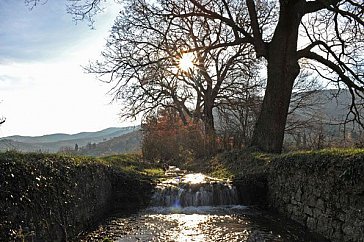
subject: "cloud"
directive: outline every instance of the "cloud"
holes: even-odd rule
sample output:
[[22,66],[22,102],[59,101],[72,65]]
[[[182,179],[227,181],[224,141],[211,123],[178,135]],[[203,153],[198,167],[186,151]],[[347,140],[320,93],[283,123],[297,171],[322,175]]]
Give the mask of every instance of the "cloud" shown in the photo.
[[[16,74],[16,72],[9,71],[10,74],[4,74],[0,75],[0,89],[1,89],[0,93],[4,92],[5,91],[18,90],[22,89],[27,88],[33,84],[34,83],[34,79],[33,77],[26,74],[27,73],[18,72],[18,74]],[[2,70],[1,66],[0,65],[0,70]],[[4,71],[1,72],[4,73]]]
[[39,5],[30,12],[21,0],[0,0],[0,100],[3,100],[0,107],[0,115],[7,116],[7,122],[0,127],[0,136],[18,134],[40,135],[47,133],[64,132],[68,133],[99,129],[111,126],[118,126],[119,122],[118,116],[119,110],[118,105],[107,105],[112,98],[104,94],[111,88],[95,80],[94,76],[85,74],[81,66],[87,64],[89,59],[96,59],[103,47],[107,36],[118,10],[118,6],[110,6],[103,14],[99,14],[96,20],[96,30],[91,30],[87,24],[81,22],[75,26],[71,16],[66,14],[65,7],[65,1],[49,1],[44,5]]
[[76,25],[72,20],[72,17],[66,13],[66,8],[65,1],[49,1],[43,5],[39,5],[31,11],[26,7],[22,1],[8,1],[0,0],[0,62],[9,61],[21,61],[25,62],[34,61],[42,61],[51,58],[56,58],[63,54],[64,49],[70,47],[73,43],[83,39],[89,35],[90,29],[87,24],[82,22]]

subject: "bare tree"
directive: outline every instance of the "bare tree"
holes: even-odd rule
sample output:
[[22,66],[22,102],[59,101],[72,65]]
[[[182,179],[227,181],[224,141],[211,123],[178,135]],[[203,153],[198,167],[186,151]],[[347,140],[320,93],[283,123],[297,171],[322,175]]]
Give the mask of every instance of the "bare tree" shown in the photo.
[[256,122],[262,101],[259,93],[260,93],[265,84],[260,81],[254,85],[248,82],[247,83],[250,88],[247,87],[243,88],[237,88],[235,94],[228,99],[226,99],[226,103],[218,106],[217,109],[218,117],[219,135],[224,149],[247,147],[250,144],[254,129],[254,126]]
[[[260,115],[258,119],[252,141],[252,145],[269,152],[280,152],[282,148],[285,126],[294,82],[300,71],[300,63],[305,62],[312,63],[314,69],[329,81],[349,89],[353,96],[352,104],[350,108],[353,119],[360,122],[363,114],[358,111],[355,98],[363,98],[364,87],[363,76],[363,9],[364,3],[359,0],[324,0],[308,1],[304,0],[290,1],[272,1],[264,0],[260,1],[248,0],[244,1],[230,0],[213,0],[205,1],[189,0],[185,2],[192,3],[196,8],[188,12],[175,8],[171,16],[182,18],[189,16],[196,16],[207,19],[219,21],[230,27],[235,33],[234,38],[227,41],[224,45],[247,44],[252,45],[257,58],[264,58],[267,62],[267,85]],[[244,9],[241,15],[230,14],[232,10],[237,7]]]
[[[115,84],[112,91],[116,99],[122,99],[125,104],[121,115],[127,118],[134,117],[141,113],[148,114],[155,111],[159,108],[172,108],[176,109],[184,123],[190,118],[203,121],[206,135],[215,135],[213,109],[223,103],[225,104],[236,95],[237,91],[247,87],[247,79],[253,79],[257,72],[255,64],[252,60],[251,49],[244,45],[225,46],[209,49],[210,46],[216,46],[234,37],[234,31],[217,21],[200,18],[193,16],[181,18],[176,18],[169,14],[174,8],[179,7],[181,2],[160,2],[152,4],[142,0],[125,1],[125,9],[115,21],[102,61],[91,64],[87,69],[91,73],[97,73],[102,80]],[[187,53],[194,65],[187,69],[180,68],[179,64]],[[193,11],[193,4],[182,5],[184,11]]]
[[[264,58],[267,62],[267,84],[260,114],[256,124],[251,145],[268,152],[281,152],[283,143],[284,133],[293,87],[301,68],[301,64],[308,64],[324,79],[340,88],[345,88],[349,90],[352,96],[352,100],[347,117],[347,121],[356,121],[362,124],[363,115],[357,107],[364,104],[357,101],[364,99],[364,83],[363,79],[364,61],[363,55],[364,45],[364,2],[359,0],[246,0],[165,0],[153,2],[158,8],[160,18],[174,20],[165,22],[163,26],[169,31],[172,26],[168,24],[178,20],[191,19],[202,22],[210,21],[219,25],[223,29],[232,33],[223,41],[214,42],[207,46],[193,46],[187,51],[207,51],[224,47],[248,45],[255,53],[257,59]],[[142,3],[139,12],[144,12],[148,10],[145,1],[137,0],[130,3],[135,4]],[[159,21],[149,23],[159,31]],[[98,6],[100,1],[94,0],[95,5],[90,7]],[[144,31],[142,27],[139,31]]]

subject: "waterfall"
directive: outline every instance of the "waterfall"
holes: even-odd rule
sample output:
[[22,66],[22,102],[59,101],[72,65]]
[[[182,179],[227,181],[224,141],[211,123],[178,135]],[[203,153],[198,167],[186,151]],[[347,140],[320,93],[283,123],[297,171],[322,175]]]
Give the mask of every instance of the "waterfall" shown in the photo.
[[238,198],[236,189],[231,183],[206,176],[200,173],[193,174],[189,174],[173,178],[160,183],[156,187],[155,192],[152,198],[151,202],[151,206],[174,207],[206,206],[231,205],[238,204]]

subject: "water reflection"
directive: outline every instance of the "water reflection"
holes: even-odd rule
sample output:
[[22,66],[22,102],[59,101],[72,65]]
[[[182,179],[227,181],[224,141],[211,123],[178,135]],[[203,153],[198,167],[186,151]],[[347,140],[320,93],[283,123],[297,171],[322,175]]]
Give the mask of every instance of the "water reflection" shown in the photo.
[[190,215],[182,214],[171,214],[173,215],[164,216],[168,223],[169,222],[176,222],[178,225],[178,229],[179,233],[175,234],[173,239],[172,237],[171,239],[179,242],[184,242],[193,241],[200,242],[205,241],[205,237],[203,232],[199,227],[199,225],[205,223],[208,219],[208,215],[204,215],[194,214]]
[[122,216],[111,219],[97,229],[93,232],[85,236],[81,241],[101,241],[106,237],[114,241],[129,242],[133,241],[184,242],[190,242],[241,241],[246,241],[250,242],[255,241],[323,241],[314,239],[298,225],[288,221],[281,220],[276,217],[273,219],[264,212],[258,211],[241,206],[221,206],[219,207],[193,207],[181,208],[177,211],[172,208],[166,208],[160,207],[150,208],[132,216],[124,217]]

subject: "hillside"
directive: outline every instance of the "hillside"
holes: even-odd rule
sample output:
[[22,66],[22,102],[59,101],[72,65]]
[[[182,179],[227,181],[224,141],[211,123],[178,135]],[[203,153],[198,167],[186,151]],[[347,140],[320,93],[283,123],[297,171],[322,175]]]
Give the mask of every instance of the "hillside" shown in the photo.
[[[302,106],[294,110],[294,112],[289,115],[286,127],[285,142],[287,147],[292,147],[293,144],[302,149],[310,148],[335,147],[348,147],[353,146],[362,147],[364,140],[364,131],[356,122],[351,122],[344,124],[347,118],[349,120],[353,119],[353,114],[348,114],[352,99],[350,92],[347,90],[341,90],[339,93],[338,90],[323,90],[312,93],[305,98],[306,99],[299,104]],[[363,105],[357,105],[358,109],[362,116],[364,114]],[[291,105],[291,109],[295,106]]]
[[[333,123],[331,124],[339,123],[344,121],[348,113],[349,108],[351,103],[351,93],[347,90],[340,90],[340,91],[333,89],[327,90],[316,91],[309,95],[306,93],[299,93],[293,94],[293,99],[298,99],[299,96],[304,96],[304,98],[299,101],[299,108],[295,109],[294,114],[302,117],[300,118],[310,118],[313,116],[322,120],[326,123]],[[291,104],[291,109],[297,105],[298,101],[296,102],[293,101]]]
[[139,125],[138,127],[130,126],[132,127],[115,128],[117,127],[109,128],[95,132],[83,132],[75,134],[53,134],[33,137],[29,136],[11,136],[0,139],[0,151],[11,150],[16,150],[24,152],[30,152],[39,151],[52,153],[57,152],[61,149],[74,149],[76,144],[80,147],[86,146],[88,144],[98,143],[107,141],[114,138],[133,132],[140,129]]
[[119,136],[103,142],[98,143],[88,148],[86,147],[81,148],[77,154],[91,156],[103,156],[119,154],[126,153],[133,153],[141,151],[142,132],[141,130],[137,130],[132,132]]

